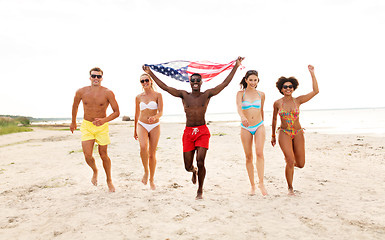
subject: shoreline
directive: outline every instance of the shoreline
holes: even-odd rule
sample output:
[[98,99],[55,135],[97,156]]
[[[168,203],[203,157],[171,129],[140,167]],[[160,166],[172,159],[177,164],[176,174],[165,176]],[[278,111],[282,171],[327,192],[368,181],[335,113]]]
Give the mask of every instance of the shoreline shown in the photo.
[[[366,108],[362,109],[330,110],[301,110],[301,126],[309,132],[314,132],[334,134],[362,134],[379,135],[377,136],[385,135],[385,129],[382,124],[385,120],[385,108],[370,109]],[[222,122],[229,123],[229,125],[238,125],[240,122],[239,117],[237,113],[206,113],[206,122]],[[185,117],[183,113],[178,115],[165,115],[160,119],[161,123],[185,123]],[[38,125],[70,124],[70,119],[65,121],[47,122],[33,122],[31,126]],[[272,112],[265,112],[265,125],[267,129],[271,127]],[[114,120],[109,124],[122,123],[122,116],[119,118]],[[79,117],[78,124],[82,121]]]
[[[311,133],[331,135],[366,135],[376,137],[380,137],[385,136],[385,133],[380,131],[376,128],[372,128],[352,129],[351,130],[345,129],[341,129],[334,127],[317,127],[312,124],[309,126],[304,126],[305,133]],[[56,128],[64,130],[67,129],[69,130],[70,123],[64,123],[61,122],[57,123],[35,124],[31,124],[29,127],[33,129],[36,128]],[[219,124],[226,127],[240,127],[240,121],[236,120],[232,120],[214,121],[210,120],[205,122],[209,127],[211,123],[212,124]],[[128,125],[134,125],[134,120],[126,121],[119,120],[115,120],[111,122],[110,121],[109,125],[123,125],[121,126]],[[165,121],[161,119],[160,122],[162,124],[185,124],[185,121]],[[266,132],[269,130],[271,134],[271,124],[265,124]],[[78,120],[78,131],[82,120]]]

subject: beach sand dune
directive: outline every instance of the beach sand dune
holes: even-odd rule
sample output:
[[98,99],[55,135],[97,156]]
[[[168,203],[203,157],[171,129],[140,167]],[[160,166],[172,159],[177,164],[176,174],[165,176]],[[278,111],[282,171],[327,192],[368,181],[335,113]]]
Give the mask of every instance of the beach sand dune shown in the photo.
[[[157,188],[154,192],[140,182],[143,172],[139,152],[138,142],[134,140],[132,122],[110,124],[111,144],[108,152],[112,161],[112,175],[117,192],[108,193],[101,161],[95,150],[95,156],[100,173],[97,188],[90,183],[92,171],[85,163],[81,148],[79,130],[72,134],[68,131],[37,128],[32,132],[10,134],[0,137],[0,239],[7,239],[385,239],[385,136],[353,135],[333,135],[306,133],[306,168],[295,170],[294,185],[297,195],[293,197],[288,196],[284,172],[285,165],[282,153],[278,146],[272,147],[267,138],[265,148],[265,184],[269,194],[266,198],[259,194],[252,196],[248,194],[250,188],[245,167],[244,155],[239,135],[240,128],[224,122],[210,123],[209,127],[212,135],[206,161],[207,172],[203,200],[195,200],[197,186],[191,183],[191,175],[184,170],[181,139],[184,123],[162,123],[157,156],[158,163],[155,178]],[[267,136],[271,136],[270,127],[266,125]]]

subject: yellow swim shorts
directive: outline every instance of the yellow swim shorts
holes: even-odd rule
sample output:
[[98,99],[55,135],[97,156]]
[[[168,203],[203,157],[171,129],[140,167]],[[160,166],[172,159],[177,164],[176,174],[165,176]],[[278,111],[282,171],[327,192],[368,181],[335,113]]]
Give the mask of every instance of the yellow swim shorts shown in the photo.
[[109,125],[110,124],[106,123],[101,126],[95,126],[92,122],[85,120],[84,119],[81,125],[80,130],[82,134],[81,139],[81,141],[86,141],[94,139],[99,145],[106,145],[110,144],[109,131]]

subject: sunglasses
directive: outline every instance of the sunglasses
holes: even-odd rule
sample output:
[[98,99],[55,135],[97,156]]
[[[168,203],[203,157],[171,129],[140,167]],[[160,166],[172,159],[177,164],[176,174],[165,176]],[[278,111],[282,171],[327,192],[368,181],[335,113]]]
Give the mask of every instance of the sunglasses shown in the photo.
[[292,89],[293,87],[293,85],[283,85],[283,89],[288,89],[286,88]]
[[149,82],[149,79],[143,79],[145,80],[140,80],[141,83],[148,82]]
[[201,79],[190,79],[191,84],[192,83],[197,82],[197,83],[201,82]]
[[91,78],[96,78],[101,79],[102,77],[102,75],[93,75],[92,73]]

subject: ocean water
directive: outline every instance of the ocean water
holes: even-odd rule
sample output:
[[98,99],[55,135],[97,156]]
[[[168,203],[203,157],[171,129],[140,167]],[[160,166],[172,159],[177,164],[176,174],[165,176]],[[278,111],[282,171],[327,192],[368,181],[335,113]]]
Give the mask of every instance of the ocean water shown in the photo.
[[[301,110],[300,119],[301,126],[307,130],[305,131],[333,134],[358,134],[362,133],[377,134],[385,134],[385,108],[376,108],[372,109],[344,109],[322,110]],[[236,113],[206,113],[206,121],[223,121],[230,125],[239,126],[240,122],[240,116]],[[171,116],[163,116],[161,121],[168,122],[185,122],[185,115],[173,115]],[[272,111],[265,111],[265,125],[267,128],[271,126],[272,118]]]
[[[303,128],[310,132],[315,132],[331,134],[364,134],[385,135],[385,108],[371,108],[369,109],[344,109],[322,110],[301,110],[300,117],[300,121]],[[206,113],[206,121],[222,122],[227,125],[232,126],[240,126],[240,120],[239,115],[235,112],[231,113]],[[174,122],[185,123],[185,114],[179,114],[177,115],[163,115],[160,122]],[[51,119],[48,121],[33,122],[32,124],[68,124],[72,121],[68,118],[66,119]],[[268,129],[271,125],[272,117],[272,111],[265,111],[265,125]],[[121,121],[121,118],[117,118],[112,122],[117,122]]]

